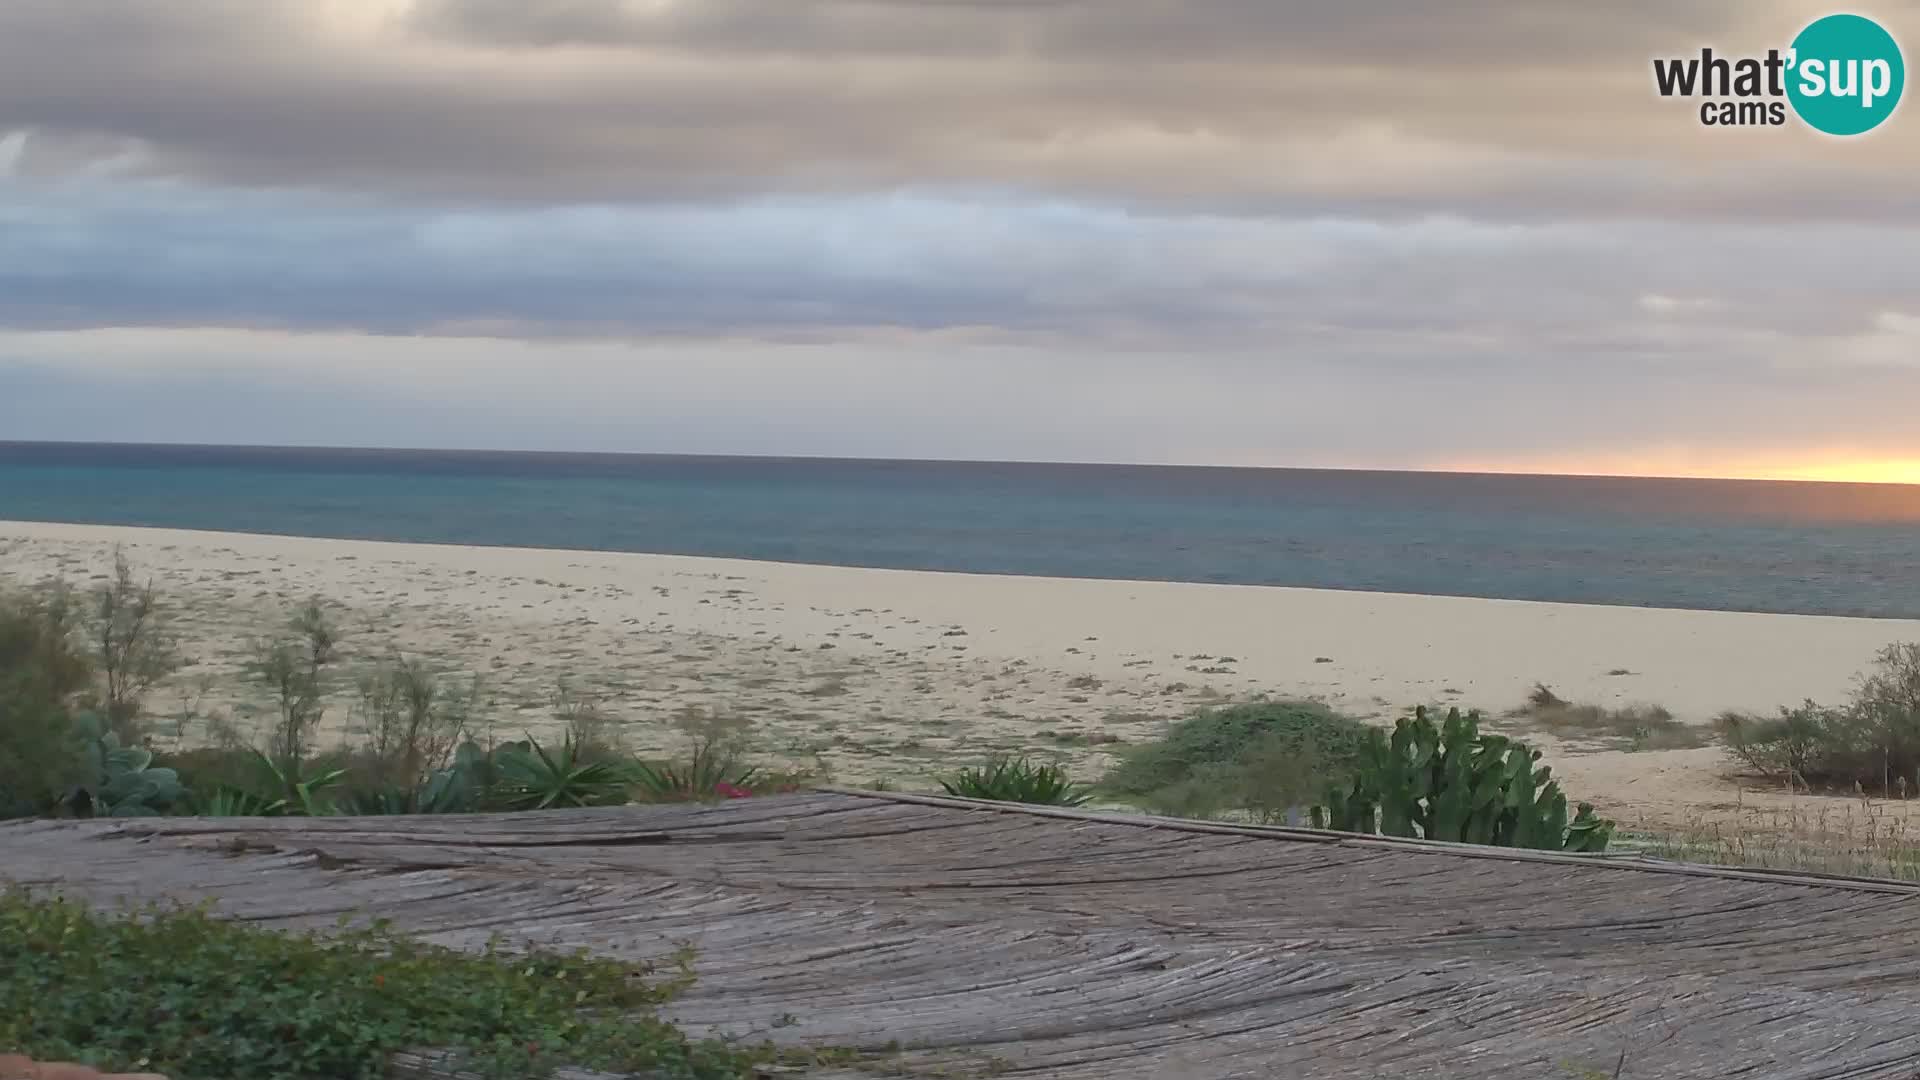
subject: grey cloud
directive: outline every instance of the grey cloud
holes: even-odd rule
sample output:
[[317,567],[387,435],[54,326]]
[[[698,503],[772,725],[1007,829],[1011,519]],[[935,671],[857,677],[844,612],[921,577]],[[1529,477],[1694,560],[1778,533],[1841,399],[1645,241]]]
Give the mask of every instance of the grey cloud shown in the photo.
[[1603,5],[1586,0],[1476,0],[1439,4],[1410,4],[1402,0],[1345,0],[1339,3],[1261,0],[802,0],[771,4],[753,0],[703,0],[677,3],[637,0],[426,0],[413,6],[407,26],[425,35],[511,46],[609,45],[686,47],[746,54],[1029,55],[1066,63],[1131,61],[1184,62],[1255,58],[1271,62],[1344,60],[1425,68],[1494,64],[1588,62],[1607,45],[1624,50],[1658,49],[1739,23],[1752,6],[1733,0],[1617,0]]
[[[154,325],[566,337],[746,336],[765,340],[858,338],[871,333],[944,333],[1142,349],[1177,341],[1198,348],[1258,342],[1277,348],[1318,348],[1350,338],[1374,341],[1382,358],[1464,342],[1475,364],[1542,352],[1618,351],[1623,357],[1707,364],[1750,335],[1841,336],[1870,332],[1884,312],[1909,315],[1920,290],[1920,228],[1853,229],[1831,226],[1492,224],[1440,217],[1395,223],[1349,219],[1264,220],[1169,214],[977,194],[768,199],[724,205],[433,208],[402,202],[97,178],[85,181],[0,180],[0,322],[19,328]],[[1706,305],[1644,304],[1645,296],[1708,297]]]
[[[844,193],[943,184],[999,187],[1154,207],[1266,214],[1415,215],[1439,211],[1510,220],[1589,218],[1920,221],[1920,199],[1906,178],[1920,162],[1920,143],[1888,137],[1837,147],[1796,132],[1704,133],[1685,105],[1653,98],[1648,61],[1654,52],[1684,52],[1706,41],[1764,48],[1805,18],[1792,5],[1711,0],[1598,4],[1568,0],[1475,0],[1474,4],[1284,3],[1267,0],[1074,0],[991,3],[689,0],[484,0],[313,4],[304,0],[12,0],[0,10],[0,129],[35,127],[52,147],[125,143],[125,160],[146,173],[246,185],[328,187],[440,200],[633,201],[747,197],[782,192]],[[1920,35],[1920,0],[1880,5],[1888,22]],[[66,163],[30,158],[21,167],[49,172]]]

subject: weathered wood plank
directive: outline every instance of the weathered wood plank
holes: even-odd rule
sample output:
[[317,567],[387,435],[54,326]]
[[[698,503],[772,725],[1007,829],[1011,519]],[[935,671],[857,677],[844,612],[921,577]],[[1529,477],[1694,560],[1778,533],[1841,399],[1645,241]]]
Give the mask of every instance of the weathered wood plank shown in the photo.
[[211,899],[223,915],[284,927],[327,927],[339,916],[380,917],[452,947],[475,947],[492,936],[647,960],[693,945],[698,983],[668,1011],[693,1032],[878,1050],[898,1041],[910,1066],[975,1076],[1009,1068],[1042,1080],[1124,1080],[1131,1077],[1578,1077],[1582,1068],[1610,1075],[1624,1047],[1627,1077],[1914,1077],[1920,1069],[1920,894],[1914,885],[1447,846],[1299,830],[1216,825],[845,791],[709,805],[465,817],[299,820],[165,819],[0,825],[0,876],[110,904],[124,897]]

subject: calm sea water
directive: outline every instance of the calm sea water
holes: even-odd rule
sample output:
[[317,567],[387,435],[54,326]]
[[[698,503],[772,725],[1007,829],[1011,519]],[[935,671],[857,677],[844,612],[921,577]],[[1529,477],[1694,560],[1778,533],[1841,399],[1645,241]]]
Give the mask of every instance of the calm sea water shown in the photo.
[[369,539],[671,553],[911,569],[1300,586],[1616,604],[1920,618],[1920,487],[1303,470],[607,455],[0,443],[0,519],[136,525]]

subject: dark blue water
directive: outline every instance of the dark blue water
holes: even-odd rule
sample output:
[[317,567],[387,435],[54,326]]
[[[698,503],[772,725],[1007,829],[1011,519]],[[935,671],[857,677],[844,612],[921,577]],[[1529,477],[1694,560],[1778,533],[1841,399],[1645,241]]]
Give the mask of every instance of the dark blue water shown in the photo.
[[416,451],[0,443],[0,518],[243,531],[350,538],[654,552],[913,569],[1301,586],[1636,605],[1920,618],[1920,486],[1257,469]]

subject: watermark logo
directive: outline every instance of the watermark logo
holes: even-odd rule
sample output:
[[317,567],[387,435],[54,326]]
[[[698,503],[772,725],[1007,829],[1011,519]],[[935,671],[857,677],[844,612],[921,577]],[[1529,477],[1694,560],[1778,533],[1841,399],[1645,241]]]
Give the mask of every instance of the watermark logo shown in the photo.
[[1876,21],[1856,14],[1832,14],[1811,22],[1796,35],[1786,49],[1769,49],[1764,56],[1726,57],[1704,47],[1697,56],[1653,60],[1655,86],[1661,97],[1700,98],[1699,123],[1709,127],[1781,126],[1787,123],[1789,112],[1814,129],[1833,136],[1857,136],[1881,126],[1897,108],[1906,85],[1904,57],[1894,37]]

